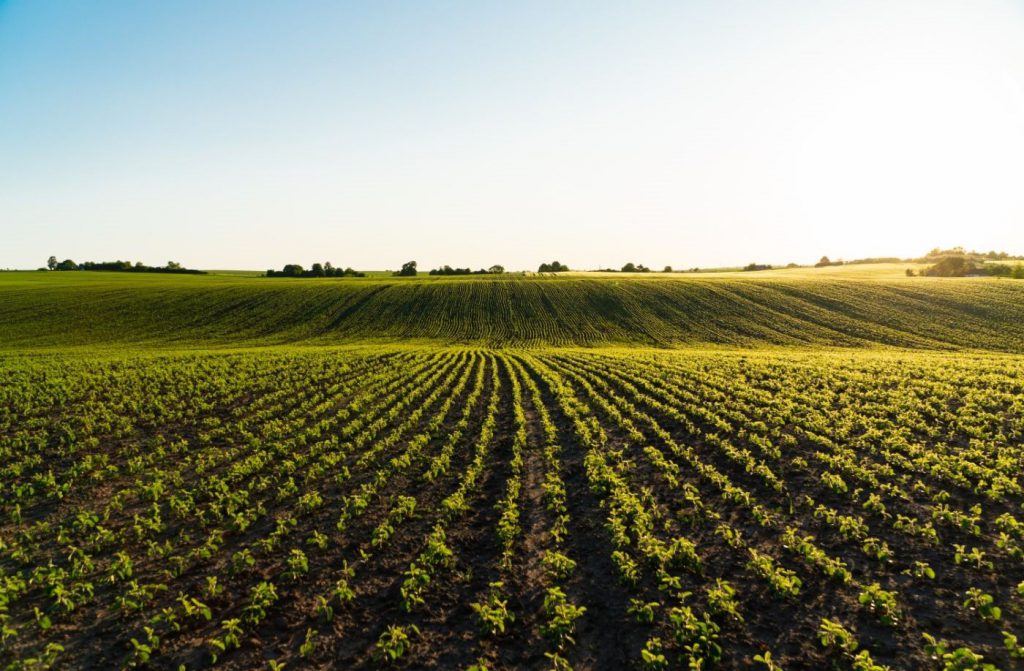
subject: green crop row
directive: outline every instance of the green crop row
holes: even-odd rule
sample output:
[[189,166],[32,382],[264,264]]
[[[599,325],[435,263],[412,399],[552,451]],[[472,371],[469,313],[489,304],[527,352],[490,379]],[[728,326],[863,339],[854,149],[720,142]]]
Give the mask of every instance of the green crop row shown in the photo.
[[605,344],[671,346],[699,344],[856,347],[875,346],[939,349],[985,349],[1020,352],[1024,347],[1024,283],[982,279],[947,280],[930,278],[871,280],[815,278],[780,279],[706,278],[617,279],[613,277],[583,277],[410,281],[375,279],[352,281],[270,281],[249,277],[161,277],[69,278],[58,272],[37,281],[17,281],[25,273],[0,276],[0,350],[64,347],[205,347],[407,341],[416,340],[446,344],[471,343],[490,346],[591,345]]
[[0,368],[0,668],[291,668],[322,665],[565,669],[602,663],[637,668],[720,667],[902,669],[1015,668],[1024,653],[1018,642],[1024,621],[1024,364],[1018,356],[891,352],[801,353],[365,346],[220,353],[72,354],[5,357]]

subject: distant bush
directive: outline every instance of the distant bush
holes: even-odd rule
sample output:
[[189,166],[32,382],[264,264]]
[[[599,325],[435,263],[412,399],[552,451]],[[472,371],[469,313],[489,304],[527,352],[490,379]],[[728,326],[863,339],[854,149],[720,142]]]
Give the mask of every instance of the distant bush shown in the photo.
[[564,272],[570,270],[568,266],[554,260],[552,263],[541,263],[537,271],[542,273],[547,272]]
[[365,277],[367,274],[355,270],[350,267],[346,268],[334,267],[329,261],[324,263],[314,263],[310,270],[306,270],[299,264],[286,264],[281,271],[276,271],[272,269],[267,269],[265,277],[301,277],[305,278],[316,277]]
[[636,264],[629,262],[622,267],[621,272],[626,272],[630,273],[639,272],[650,272],[650,268],[647,267],[642,264]]
[[1007,264],[984,264],[975,268],[975,274],[1002,277],[1013,277],[1013,275],[1015,268]]
[[939,258],[938,262],[924,271],[924,275],[935,277],[963,277],[970,274],[976,274],[979,268],[977,264],[967,256],[961,255],[950,255]]
[[769,264],[763,264],[751,263],[744,267],[743,268],[744,271],[756,271],[769,270],[773,268],[773,266]]
[[976,274],[989,276],[1004,277],[1015,279],[1024,279],[1024,264],[1018,263],[1013,266],[1006,264],[984,264],[976,269]]

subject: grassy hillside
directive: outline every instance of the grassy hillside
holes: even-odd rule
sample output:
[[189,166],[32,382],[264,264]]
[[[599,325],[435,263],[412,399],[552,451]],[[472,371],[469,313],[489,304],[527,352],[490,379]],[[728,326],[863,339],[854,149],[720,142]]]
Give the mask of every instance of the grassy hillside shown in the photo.
[[1024,283],[1007,280],[852,277],[827,273],[702,276],[592,276],[440,279],[284,280],[224,275],[194,277],[125,275],[113,273],[0,273],[0,349],[102,345],[215,346],[299,343],[320,344],[367,340],[421,340],[492,345],[760,345],[889,346],[944,349],[959,347],[1024,352]]

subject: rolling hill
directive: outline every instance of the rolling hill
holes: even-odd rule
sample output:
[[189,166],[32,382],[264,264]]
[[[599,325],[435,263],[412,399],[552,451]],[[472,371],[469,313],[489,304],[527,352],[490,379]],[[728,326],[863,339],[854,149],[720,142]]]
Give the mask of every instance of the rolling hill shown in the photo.
[[860,278],[831,274],[688,276],[585,276],[433,279],[373,278],[362,280],[284,280],[225,275],[194,277],[125,275],[114,273],[22,273],[0,273],[0,349],[100,346],[214,347],[289,344],[336,344],[367,340],[382,342],[403,340],[496,346],[576,345],[715,346],[775,346],[892,347],[1024,352],[1024,282],[988,279]]

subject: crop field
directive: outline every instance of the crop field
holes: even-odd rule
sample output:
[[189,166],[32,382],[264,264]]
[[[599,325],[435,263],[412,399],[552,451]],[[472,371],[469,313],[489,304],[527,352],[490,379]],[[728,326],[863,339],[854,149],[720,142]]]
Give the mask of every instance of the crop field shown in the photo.
[[927,669],[1018,668],[1024,655],[1024,629],[1024,360],[1013,354],[864,349],[844,350],[497,348],[441,345],[373,345],[223,351],[19,352],[11,348],[0,359],[0,660],[9,668],[442,668],[660,669],[665,668]]
[[132,273],[0,273],[0,349],[65,347],[224,347],[311,344],[424,342],[508,347],[632,345],[670,347],[705,345],[755,347],[859,347],[876,346],[939,349],[975,348],[1024,354],[1024,280],[916,278],[864,280],[871,266],[855,266],[844,276],[833,270],[811,278],[809,270],[694,276],[653,274],[649,277],[513,276],[506,278],[389,278],[298,280],[232,276],[142,276]]

